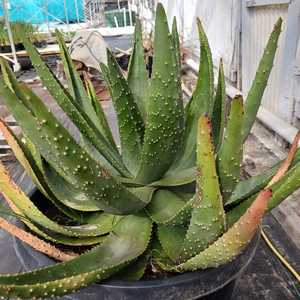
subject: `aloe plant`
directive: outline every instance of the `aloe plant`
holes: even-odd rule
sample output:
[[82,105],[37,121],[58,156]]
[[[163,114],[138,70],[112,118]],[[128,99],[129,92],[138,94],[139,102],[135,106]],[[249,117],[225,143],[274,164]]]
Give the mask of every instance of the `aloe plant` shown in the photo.
[[64,222],[55,220],[40,210],[12,181],[4,165],[0,164],[0,189],[10,207],[10,211],[3,207],[0,212],[19,217],[36,236],[51,243],[70,245],[75,253],[78,246],[93,246],[91,250],[63,262],[27,273],[0,276],[0,296],[28,298],[57,296],[69,293],[112,276],[125,279],[140,279],[150,262],[167,271],[180,272],[216,267],[232,260],[242,252],[258,228],[263,214],[277,205],[300,186],[300,152],[296,150],[297,138],[286,161],[261,174],[245,180],[240,177],[244,141],[253,125],[273,61],[281,28],[281,19],[277,22],[268,42],[245,105],[240,95],[230,102],[229,116],[225,115],[225,85],[222,62],[220,66],[217,90],[214,90],[214,76],[210,47],[201,23],[197,20],[201,45],[201,59],[198,82],[187,107],[183,106],[180,75],[180,52],[176,21],[170,34],[164,8],[158,4],[156,13],[153,72],[149,78],[144,61],[140,23],[136,25],[134,47],[126,79],[109,50],[108,63],[101,66],[117,116],[121,147],[119,151],[104,113],[90,82],[83,84],[76,72],[66,46],[59,31],[57,37],[68,83],[67,89],[57,80],[24,34],[23,42],[37,72],[50,94],[80,132],[79,138],[67,131],[43,101],[25,85],[17,81],[13,73],[5,62],[1,61],[2,73],[0,92],[5,102],[22,129],[22,136],[15,135],[3,121],[0,128],[19,161],[40,191],[64,218]]
[[[39,32],[37,27],[29,23],[23,22],[11,22],[11,28],[14,41],[15,44],[18,44],[22,42],[22,39],[20,35],[21,32],[26,33],[27,37],[29,37],[30,41],[35,42],[39,42],[45,39],[45,35]],[[3,46],[9,46],[10,44],[6,27],[4,21],[0,21],[0,45]]]

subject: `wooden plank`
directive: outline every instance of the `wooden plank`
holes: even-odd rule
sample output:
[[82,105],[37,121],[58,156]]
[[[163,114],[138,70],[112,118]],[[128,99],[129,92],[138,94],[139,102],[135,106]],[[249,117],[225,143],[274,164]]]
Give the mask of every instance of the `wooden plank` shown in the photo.
[[[55,55],[59,53],[59,48],[58,44],[52,44],[54,45],[49,45],[45,48],[41,49],[38,49],[39,53],[44,56],[53,55]],[[20,50],[22,51],[17,51],[16,53],[18,57],[27,57],[28,55],[26,50]],[[10,58],[12,57],[12,53],[6,53],[4,54],[0,54],[0,56],[6,56]]]
[[291,0],[248,0],[250,1],[246,1],[246,6],[247,8],[263,6],[276,5],[290,4],[291,2]]

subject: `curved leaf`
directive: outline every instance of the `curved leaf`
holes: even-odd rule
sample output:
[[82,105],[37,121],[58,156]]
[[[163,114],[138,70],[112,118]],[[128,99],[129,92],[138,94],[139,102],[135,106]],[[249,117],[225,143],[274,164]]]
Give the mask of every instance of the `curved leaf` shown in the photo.
[[[271,179],[275,174],[283,162],[283,160],[271,168],[260,174],[253,176],[248,179],[241,181],[237,184],[231,196],[225,204],[225,206],[228,206],[236,204],[249,197],[256,193],[262,189],[267,186],[267,185]],[[300,160],[300,149],[297,149],[291,164],[292,167],[296,165]]]
[[196,179],[196,167],[192,167],[192,168],[181,170],[177,172],[168,172],[168,174],[166,174],[166,176],[161,179],[150,184],[152,186],[160,186],[164,187],[173,186],[179,186],[194,182]]
[[[300,186],[300,163],[298,163],[288,171],[280,180],[275,183],[270,187],[273,192],[273,194],[268,204],[267,210],[269,211],[280,204],[284,200],[290,195],[297,190]],[[255,199],[255,195],[248,198],[243,201],[238,205],[230,210],[226,215],[226,217],[228,224],[233,224],[238,218],[244,214],[247,209],[248,209]]]
[[[268,204],[268,210],[270,210],[277,206],[283,200],[295,191],[300,187],[300,182],[299,178],[300,174],[300,162],[296,162],[299,160],[299,153],[297,150],[298,144],[300,137],[300,130],[296,135],[294,139],[291,147],[286,159],[281,162],[279,168],[277,168],[276,173],[268,183],[267,187],[271,187],[273,191],[273,195]],[[255,199],[255,195],[245,200],[228,212],[226,216],[229,224],[233,224],[248,208],[252,204]],[[288,171],[289,167],[294,164],[294,166]]]
[[56,36],[58,44],[60,49],[60,53],[64,68],[68,84],[68,90],[73,98],[80,104],[83,110],[90,119],[102,134],[102,129],[97,115],[85,89],[84,85],[79,75],[75,69],[73,62],[69,53],[63,37],[61,33],[56,29]]
[[187,202],[180,197],[176,194],[170,191],[161,189],[156,191],[151,202],[147,207],[146,210],[152,220],[157,223],[167,225],[186,225],[190,217],[192,208],[192,199]]
[[[38,188],[59,210],[67,216],[73,219],[78,220],[79,218],[79,214],[66,206],[55,197],[45,180],[43,172],[41,169],[43,167],[41,161],[38,163],[36,158],[40,154],[32,153],[37,151],[34,145],[26,138],[26,142],[22,143],[20,140],[4,122],[0,119],[0,130],[5,138],[7,142],[10,146],[16,157],[22,166]],[[66,195],[62,198],[65,199]],[[42,159],[39,157],[40,160]]]
[[95,224],[91,224],[74,226],[70,226],[60,225],[55,222],[51,220],[40,211],[33,203],[20,189],[11,179],[3,164],[0,161],[0,184],[1,192],[8,201],[12,202],[24,216],[26,216],[31,222],[35,224],[43,227],[54,232],[62,234],[69,236],[81,237],[88,236],[96,236],[101,235],[108,232],[106,231],[102,232],[102,226],[100,221]]
[[131,175],[124,165],[118,152],[108,143],[106,139],[97,128],[84,111],[79,103],[69,95],[41,58],[36,50],[23,32],[22,35],[23,43],[30,58],[32,63],[43,82],[43,83],[54,99],[78,128],[80,128],[82,135],[86,136],[93,145],[120,173],[122,176],[130,177]]
[[26,298],[60,296],[69,293],[73,292],[95,281],[103,280],[129,262],[141,255],[147,248],[151,232],[151,223],[148,218],[142,215],[132,215],[125,217],[119,222],[114,231],[100,246],[96,247],[90,251],[81,255],[70,261],[58,264],[26,273],[11,275],[4,275],[0,276],[0,296]]
[[100,131],[106,138],[111,145],[116,149],[116,145],[110,128],[106,117],[98,98],[97,97],[93,84],[90,80],[86,80],[86,87],[89,98],[93,106],[98,119],[98,127]]

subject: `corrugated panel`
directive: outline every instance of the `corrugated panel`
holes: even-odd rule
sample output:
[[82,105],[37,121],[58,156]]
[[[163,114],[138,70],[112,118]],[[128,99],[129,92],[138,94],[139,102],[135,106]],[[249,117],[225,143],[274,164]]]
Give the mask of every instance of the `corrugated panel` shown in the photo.
[[295,87],[293,91],[294,92],[295,102],[295,111],[294,122],[297,127],[300,128],[300,41],[299,39],[297,50],[295,64],[295,84],[294,82]]
[[[269,5],[267,6],[246,8],[245,19],[246,19],[242,29],[242,80],[243,94],[246,95],[250,87],[250,85],[254,77],[261,57],[268,38],[277,19],[281,16],[284,21],[287,19],[288,5]],[[275,62],[263,100],[263,107],[280,118],[285,119],[286,112],[282,111],[282,105],[278,105],[280,101],[284,101],[280,97],[280,87],[282,86],[280,80],[280,68],[283,52],[283,45],[285,29],[285,22],[284,23],[283,32],[282,32],[279,43],[279,47],[277,51]]]

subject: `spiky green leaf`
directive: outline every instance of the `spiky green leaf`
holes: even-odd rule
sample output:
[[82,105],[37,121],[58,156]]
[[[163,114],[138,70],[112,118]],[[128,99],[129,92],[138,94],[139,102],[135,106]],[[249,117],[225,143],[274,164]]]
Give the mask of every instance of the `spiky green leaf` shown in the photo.
[[142,215],[133,215],[125,217],[119,222],[114,231],[101,245],[82,255],[67,262],[58,264],[26,273],[11,275],[4,275],[0,276],[0,296],[9,297],[18,297],[26,299],[31,299],[35,297],[45,297],[58,296],[73,292],[89,284],[106,278],[117,271],[129,262],[141,255],[147,248],[151,232],[151,223],[148,218]]
[[180,272],[187,271],[193,271],[199,269],[204,269],[212,267],[217,267],[233,260],[238,255],[239,255],[248,244],[254,235],[260,223],[272,193],[270,190],[263,190],[256,199],[244,215],[215,242],[197,255],[172,269]]
[[225,124],[225,121],[224,123],[226,109],[225,108],[226,100],[225,79],[222,58],[220,61],[219,67],[219,71],[217,88],[214,102],[214,106],[212,116],[212,124],[213,132],[214,144],[216,149],[216,153],[217,153],[220,145],[221,145],[222,141]]
[[196,144],[198,120],[200,116],[206,113],[210,116],[212,115],[214,104],[214,80],[212,58],[211,52],[206,34],[205,33],[201,22],[198,18],[197,20],[200,42],[200,52],[201,50],[198,78],[197,84],[192,96],[185,110],[186,119],[183,151],[179,153],[180,157],[174,162],[172,169],[181,169],[186,169],[195,166],[196,162]]
[[99,125],[98,127],[100,131],[106,138],[111,145],[115,148],[116,148],[115,142],[110,128],[107,119],[103,110],[102,106],[99,101],[102,99],[98,99],[92,82],[90,80],[86,80],[86,87],[89,98],[93,106],[98,119]]
[[22,33],[23,43],[34,67],[42,80],[44,85],[57,103],[80,130],[82,135],[86,136],[93,145],[123,176],[130,177],[131,175],[123,164],[119,154],[107,141],[91,120],[77,101],[71,97],[41,58],[37,51],[28,39],[25,34]]
[[197,172],[196,191],[190,223],[185,238],[181,259],[187,259],[197,254],[218,238],[225,231],[225,216],[221,193],[219,186],[218,178],[215,161],[215,157],[212,134],[211,122],[207,116],[202,116],[199,120],[197,147]]
[[[125,213],[134,210],[138,210],[146,205],[132,194],[119,183],[111,177],[109,173],[89,156],[74,140],[68,132],[56,119],[40,99],[32,93],[31,100],[33,104],[32,106],[36,117],[34,118],[12,91],[0,81],[0,92],[4,96],[5,102],[12,112],[25,133],[37,146],[42,155],[61,176],[66,179],[69,183],[82,190],[81,197],[87,207],[90,205],[113,213]],[[94,182],[97,178],[97,184]]]
[[56,29],[56,36],[60,49],[60,53],[62,60],[68,84],[68,90],[73,98],[81,105],[83,110],[98,129],[101,133],[102,128],[99,121],[98,117],[91,102],[88,97],[87,91],[86,91],[83,83],[79,75],[75,69],[73,62],[69,53],[63,37],[61,33]]
[[[281,202],[294,192],[300,187],[300,164],[299,162],[291,168],[280,180],[275,183],[270,187],[274,193],[268,203],[267,210],[269,211],[280,204]],[[248,198],[243,201],[238,205],[228,212],[226,216],[228,224],[232,224],[242,216],[245,212],[251,205],[255,199],[256,195],[255,195]]]
[[178,69],[177,71],[179,75],[181,71],[181,57],[180,44],[180,40],[177,27],[177,22],[175,17],[173,18],[172,29],[172,38],[173,46],[175,51],[174,52],[176,61],[177,63]]
[[[63,204],[63,202],[59,201],[51,190],[49,186],[46,182],[45,175],[43,171],[43,164],[41,158],[37,152],[36,148],[27,137],[23,143],[4,122],[0,120],[0,130],[11,148],[14,154],[22,166],[38,188],[61,212],[72,219],[78,220],[80,218],[78,213]],[[67,197],[65,194],[63,198]]]
[[241,167],[243,151],[243,139],[242,135],[243,113],[244,115],[243,106],[243,100],[241,96],[237,96],[232,100],[231,105],[230,113],[228,118],[226,127],[224,135],[224,139],[219,151],[218,156],[218,172],[221,186],[222,194],[224,202],[229,198],[240,178]]
[[39,210],[34,204],[21,190],[11,179],[7,171],[2,163],[0,161],[0,184],[1,192],[4,196],[6,198],[14,204],[22,214],[28,218],[31,222],[35,224],[57,233],[63,234],[67,236],[80,237],[103,235],[109,231],[102,231],[102,226],[100,219],[99,219],[97,224],[91,224],[75,226],[70,226],[60,225],[50,219]]
[[142,39],[142,29],[140,20],[136,20],[134,38],[134,44],[132,53],[130,58],[128,70],[128,75],[127,79],[129,87],[132,92],[134,98],[143,117],[143,120],[146,121],[147,115],[147,110],[149,99],[149,92],[150,82],[148,74],[145,63],[144,55],[144,51]]
[[[183,132],[183,104],[180,91],[180,80],[177,72],[178,68],[174,54],[174,49],[171,36],[169,32],[166,15],[162,5],[158,4],[156,12],[156,19],[154,45],[154,52],[153,75],[151,81],[151,90],[149,102],[144,141],[141,158],[141,165],[136,179],[141,182],[149,183],[158,179],[168,170],[180,148]],[[155,171],[152,170],[155,166]]]
[[121,142],[122,158],[129,170],[134,174],[136,174],[139,164],[140,153],[142,148],[142,144],[144,131],[144,126],[142,118],[137,105],[134,100],[133,95],[126,80],[123,75],[121,70],[111,52],[107,49],[107,68],[101,63],[101,69],[109,89],[115,110],[117,114],[119,133]]
[[282,21],[280,17],[275,25],[267,44],[262,57],[259,64],[256,74],[249,91],[245,103],[245,116],[243,124],[243,139],[245,140],[248,136],[255,121],[258,110],[271,72],[277,47],[278,47],[278,40],[280,36]]
[[[226,206],[230,206],[236,204],[249,197],[253,195],[265,187],[277,171],[283,162],[281,161],[271,168],[255,176],[253,176],[248,179],[239,182],[236,186],[231,196],[225,204]],[[292,162],[291,167],[295,166],[300,160],[300,149],[298,149],[295,154],[294,158]]]

